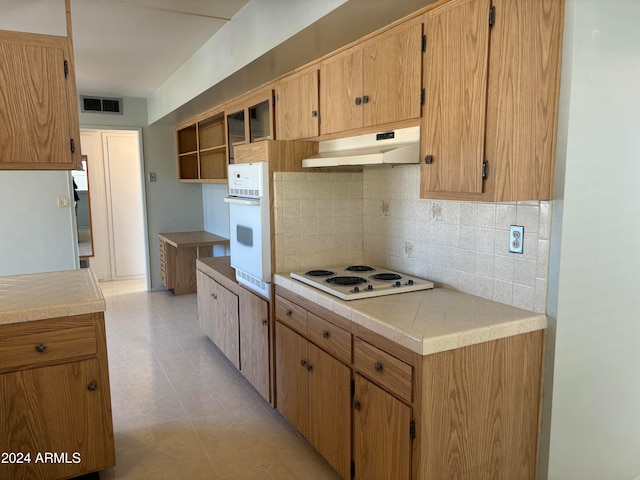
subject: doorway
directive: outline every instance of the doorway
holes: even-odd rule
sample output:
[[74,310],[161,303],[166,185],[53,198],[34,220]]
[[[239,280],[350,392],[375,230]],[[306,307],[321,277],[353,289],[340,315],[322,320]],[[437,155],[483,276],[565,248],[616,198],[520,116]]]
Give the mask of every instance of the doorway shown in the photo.
[[148,262],[145,195],[144,191],[142,150],[140,130],[110,130],[81,128],[81,150],[90,163],[88,168],[91,199],[91,211],[93,246],[93,255],[90,265],[99,281],[121,280],[146,278],[148,287]]

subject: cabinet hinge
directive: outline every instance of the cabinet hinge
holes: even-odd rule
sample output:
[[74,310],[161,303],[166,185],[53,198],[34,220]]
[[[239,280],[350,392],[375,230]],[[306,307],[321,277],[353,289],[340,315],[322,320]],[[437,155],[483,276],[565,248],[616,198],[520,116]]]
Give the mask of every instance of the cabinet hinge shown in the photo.
[[425,88],[422,88],[421,90],[420,97],[420,101],[421,105],[423,105],[425,104],[425,100],[426,92]]
[[352,380],[350,382],[350,395],[353,396],[355,395],[355,382],[356,381]]
[[356,477],[355,476],[355,462],[353,461],[351,461],[350,472],[352,478]]
[[70,150],[72,154],[75,154],[75,144],[74,139],[70,139]]
[[482,165],[482,178],[483,180],[487,180],[488,176],[488,162],[489,161],[485,160]]
[[64,60],[64,64],[63,65],[65,78],[68,78],[69,71],[68,62],[67,60]]
[[423,34],[422,39],[422,44],[421,46],[422,52],[426,52],[427,40],[426,34]]
[[488,20],[489,26],[491,29],[495,24],[495,6],[491,6],[493,7],[490,7]]
[[415,421],[412,420],[410,423],[410,427],[409,428],[410,432],[410,437],[412,440],[415,439],[416,434],[416,430]]

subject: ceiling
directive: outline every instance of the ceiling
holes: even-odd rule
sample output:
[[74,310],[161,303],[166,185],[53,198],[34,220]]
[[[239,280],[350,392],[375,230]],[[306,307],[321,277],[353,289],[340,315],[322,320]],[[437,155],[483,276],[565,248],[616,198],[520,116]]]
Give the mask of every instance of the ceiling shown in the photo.
[[248,0],[72,0],[71,4],[77,89],[80,94],[111,96],[148,97],[199,48],[222,27],[246,4]]

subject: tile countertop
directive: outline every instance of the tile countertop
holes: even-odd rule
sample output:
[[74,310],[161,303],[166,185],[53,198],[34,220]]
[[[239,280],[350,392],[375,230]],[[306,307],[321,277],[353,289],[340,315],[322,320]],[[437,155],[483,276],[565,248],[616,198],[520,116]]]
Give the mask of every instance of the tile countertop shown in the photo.
[[344,301],[282,274],[276,274],[273,282],[313,302],[422,355],[430,354],[547,328],[547,319],[545,315],[524,310],[453,290],[442,288],[348,301]]
[[14,323],[100,312],[105,311],[105,301],[95,276],[90,269],[72,270],[8,276],[0,277],[0,325]]

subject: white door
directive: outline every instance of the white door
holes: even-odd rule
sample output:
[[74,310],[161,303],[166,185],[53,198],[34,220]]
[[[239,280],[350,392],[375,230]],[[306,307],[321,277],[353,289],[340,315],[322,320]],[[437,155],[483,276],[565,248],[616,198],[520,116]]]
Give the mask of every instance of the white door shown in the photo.
[[102,139],[107,197],[108,225],[110,241],[111,265],[112,280],[144,277],[146,270],[146,259],[141,166],[139,135],[138,131],[102,131]]

